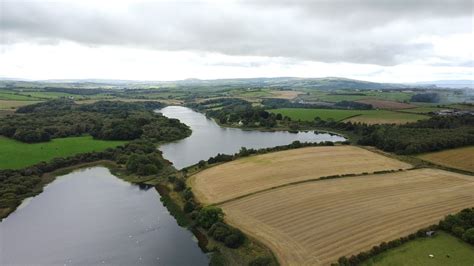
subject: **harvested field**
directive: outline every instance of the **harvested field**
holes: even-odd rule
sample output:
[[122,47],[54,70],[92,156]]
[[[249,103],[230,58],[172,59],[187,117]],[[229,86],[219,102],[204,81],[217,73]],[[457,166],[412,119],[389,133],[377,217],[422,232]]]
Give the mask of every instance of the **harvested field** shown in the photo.
[[364,99],[362,100],[357,100],[356,102],[368,104],[372,105],[374,108],[381,109],[397,110],[400,109],[414,108],[417,106],[415,105],[400,102],[383,100],[373,99]]
[[418,157],[424,160],[437,164],[449,167],[463,170],[467,171],[474,172],[474,146],[469,146],[471,147],[466,147],[430,153],[420,155]]
[[272,249],[282,265],[328,265],[342,256],[348,256],[368,250],[384,241],[390,241],[417,231],[419,229],[436,223],[446,215],[457,212],[464,208],[474,206],[474,177],[433,169],[419,169],[387,174],[380,174],[324,180],[291,185],[262,192],[225,203],[221,205],[226,215],[227,222],[256,237]]
[[296,91],[271,91],[271,93],[275,96],[268,97],[266,98],[270,98],[287,99],[292,99],[296,98],[299,94],[302,94],[302,92]]
[[411,167],[411,165],[353,146],[330,146],[328,147],[310,147],[284,151],[248,157],[210,168],[191,177],[189,181],[198,200],[204,203],[218,203],[241,196],[289,183],[315,179],[325,176],[348,174],[360,174],[364,172],[371,173],[376,171],[406,169]]

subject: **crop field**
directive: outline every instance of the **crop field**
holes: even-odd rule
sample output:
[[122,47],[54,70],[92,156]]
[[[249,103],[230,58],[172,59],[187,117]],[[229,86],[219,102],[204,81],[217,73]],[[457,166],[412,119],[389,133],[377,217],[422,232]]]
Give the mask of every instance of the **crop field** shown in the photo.
[[284,116],[289,116],[292,120],[313,121],[316,116],[324,120],[328,120],[331,119],[336,121],[340,121],[348,118],[353,116],[360,115],[368,110],[350,110],[328,109],[316,109],[294,108],[281,108],[275,109],[268,110],[269,112],[282,114]]
[[459,169],[467,171],[474,172],[474,146],[469,146],[471,147],[466,147],[447,150],[419,155],[418,157],[424,160],[437,164],[445,166]]
[[268,98],[272,98],[287,99],[292,99],[296,98],[299,94],[302,94],[302,92],[296,91],[272,91],[270,92],[274,95]]
[[421,107],[420,107],[408,109],[400,110],[403,112],[412,113],[423,114],[427,114],[431,112],[433,112],[444,109],[448,109],[446,108],[433,107],[427,106],[423,106]]
[[420,120],[427,119],[430,117],[424,115],[408,113],[396,112],[385,110],[368,110],[367,113],[347,119],[344,121],[358,122],[368,124],[403,124],[413,122]]
[[30,144],[24,143],[3,137],[0,137],[0,169],[17,169],[32,165],[44,161],[48,161],[57,157],[65,157],[80,153],[105,150],[106,148],[118,146],[126,142],[123,141],[116,141],[96,140],[89,136],[84,136],[80,137],[71,137],[54,139],[48,142]]
[[270,112],[277,113],[290,117],[292,120],[313,121],[316,116],[324,120],[344,121],[343,120],[355,122],[360,122],[370,124],[396,123],[397,124],[406,123],[428,118],[428,116],[417,114],[395,112],[387,110],[352,110],[330,109],[316,109],[294,108],[282,108],[278,109],[267,110]]
[[385,109],[394,110],[412,108],[416,107],[417,106],[411,104],[393,101],[382,100],[372,99],[366,99],[362,100],[358,100],[357,102],[368,104],[372,105],[374,108],[381,109]]
[[[366,266],[378,265],[385,266],[408,265],[433,266],[458,265],[474,265],[474,247],[453,236],[441,231],[438,231],[436,236],[429,238],[422,238],[411,241],[401,246],[387,251],[373,258],[362,264]],[[431,254],[435,256],[432,258],[428,257]]]
[[355,101],[369,99],[373,99],[393,101],[406,101],[410,99],[413,93],[392,91],[386,91],[362,90],[356,93],[352,91],[345,90],[341,90],[329,92],[325,91],[317,91],[311,90],[309,95],[302,97],[306,100],[311,101],[324,101],[328,102],[351,101]]
[[[368,250],[384,241],[389,241],[415,232],[419,229],[436,223],[446,215],[474,205],[474,177],[436,169],[418,169],[386,174],[377,174],[301,183],[268,190],[221,204],[226,216],[226,221],[260,240],[272,249],[282,265],[328,265],[342,256],[349,256]],[[318,172],[320,168],[315,166],[312,172]]]
[[411,167],[411,165],[353,146],[335,146],[331,147],[310,147],[284,151],[248,157],[213,167],[203,171],[191,177],[189,181],[198,200],[204,203],[217,203],[266,189],[290,183],[320,178],[320,177],[333,175],[371,173],[376,171],[406,169]]

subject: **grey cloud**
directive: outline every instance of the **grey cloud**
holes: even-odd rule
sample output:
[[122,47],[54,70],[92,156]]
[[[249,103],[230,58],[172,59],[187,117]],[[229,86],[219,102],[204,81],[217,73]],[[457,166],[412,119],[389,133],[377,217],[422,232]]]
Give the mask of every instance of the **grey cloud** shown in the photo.
[[383,0],[353,1],[349,0],[291,1],[268,0],[221,4],[190,2],[169,2],[159,3],[143,2],[132,4],[124,10],[90,8],[84,5],[63,2],[5,1],[1,2],[0,28],[2,36],[2,44],[20,41],[34,42],[62,40],[69,40],[89,45],[120,45],[162,50],[177,50],[215,52],[232,55],[283,57],[326,62],[342,62],[390,65],[432,56],[433,50],[429,43],[412,42],[420,35],[437,35],[472,32],[472,1],[409,1],[405,0],[393,1]]

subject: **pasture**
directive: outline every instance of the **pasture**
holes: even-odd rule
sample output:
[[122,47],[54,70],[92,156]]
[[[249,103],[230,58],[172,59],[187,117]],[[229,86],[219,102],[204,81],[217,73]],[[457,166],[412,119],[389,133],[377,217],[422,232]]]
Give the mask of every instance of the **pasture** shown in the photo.
[[[377,265],[386,266],[407,265],[434,266],[457,265],[474,265],[474,247],[464,242],[459,239],[444,232],[440,231],[432,238],[422,238],[411,241],[399,247],[387,251],[361,264],[367,266]],[[435,256],[432,258],[428,257],[431,254]]]
[[118,146],[124,144],[124,141],[116,141],[96,140],[89,136],[84,136],[80,137],[71,137],[54,139],[48,142],[36,143],[30,144],[3,137],[0,137],[0,169],[19,169],[44,161],[49,161],[54,158],[61,157],[65,157],[80,153],[105,150],[106,148]]
[[285,184],[315,179],[326,176],[337,175],[371,173],[377,171],[405,169],[410,168],[411,165],[353,146],[325,146],[321,147],[310,147],[277,152],[247,157],[207,169],[193,176],[188,180],[198,200],[204,203],[217,203]]
[[401,109],[414,108],[417,106],[411,104],[393,101],[382,100],[372,99],[363,99],[365,100],[360,100],[356,101],[356,102],[368,104],[372,105],[374,108],[381,109],[396,110]]
[[469,147],[465,147],[435,152],[423,154],[418,156],[420,158],[427,161],[444,166],[459,169],[466,171],[474,172],[474,145]]
[[[419,169],[393,173],[368,175],[301,183],[268,190],[242,198],[230,201],[220,205],[226,214],[225,220],[232,225],[257,238],[272,249],[282,265],[328,265],[342,256],[348,257],[370,249],[384,241],[390,241],[417,231],[419,229],[436,223],[446,215],[457,212],[464,208],[474,206],[474,179],[470,176],[434,169]],[[313,173],[319,172],[320,166],[313,165]],[[361,160],[353,156],[352,161]],[[239,174],[240,170],[232,172]]]
[[428,118],[428,116],[417,114],[397,112],[386,110],[353,110],[331,109],[316,109],[294,108],[281,108],[277,109],[268,110],[269,112],[278,113],[289,117],[293,120],[312,121],[317,117],[324,120],[345,121],[360,122],[370,124],[376,124],[391,123],[400,124],[410,122],[415,122],[415,121]]
[[345,121],[356,122],[372,125],[373,124],[403,124],[413,122],[420,120],[427,119],[430,117],[424,115],[408,113],[398,112],[394,112],[386,110],[370,110],[365,113],[359,116],[355,116],[345,120]]

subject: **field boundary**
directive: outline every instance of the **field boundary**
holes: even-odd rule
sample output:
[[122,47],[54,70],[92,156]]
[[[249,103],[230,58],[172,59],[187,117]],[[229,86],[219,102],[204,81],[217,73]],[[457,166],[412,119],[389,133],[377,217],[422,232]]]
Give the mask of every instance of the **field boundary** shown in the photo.
[[213,205],[218,206],[230,202],[261,193],[280,188],[290,186],[306,183],[333,179],[364,176],[371,175],[377,175],[394,173],[399,172],[415,170],[420,168],[411,167],[407,169],[389,170],[385,170],[359,174],[351,174],[333,175],[320,177],[312,179],[297,181],[275,186],[258,191],[239,196],[234,198],[215,203],[208,205]]

